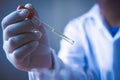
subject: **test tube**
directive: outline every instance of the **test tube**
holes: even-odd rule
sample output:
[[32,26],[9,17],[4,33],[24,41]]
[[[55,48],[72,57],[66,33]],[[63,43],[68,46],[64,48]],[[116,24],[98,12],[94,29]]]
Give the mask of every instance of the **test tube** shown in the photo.
[[59,32],[53,27],[44,22],[40,20],[41,23],[45,25],[45,27],[55,34],[59,37],[65,40],[72,45],[74,44],[74,41],[63,34]]
[[[33,16],[36,20],[37,22],[38,20],[40,24],[41,23],[45,25],[45,27],[55,34],[59,37],[63,39],[72,45],[74,44],[74,41],[63,34],[59,32],[53,27],[49,25],[35,16],[34,17],[34,13],[32,9],[29,9],[23,6],[24,5],[19,5],[17,8],[17,10],[24,9],[28,9],[30,13],[29,14],[27,18],[28,18],[32,20]],[[35,22],[35,21],[34,20],[34,22]]]

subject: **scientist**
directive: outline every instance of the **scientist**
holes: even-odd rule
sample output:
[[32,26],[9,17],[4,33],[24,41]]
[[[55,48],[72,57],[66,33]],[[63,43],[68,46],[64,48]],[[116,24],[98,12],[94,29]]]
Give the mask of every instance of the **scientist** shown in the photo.
[[[6,54],[7,59],[18,69],[20,70],[27,71],[29,75],[29,80],[120,80],[120,47],[120,0],[97,0],[97,2],[90,11],[89,11],[82,16],[79,17],[69,22],[65,29],[65,30],[64,34],[69,37],[76,41],[73,45],[71,45],[62,39],[60,46],[61,44],[60,50],[57,57],[55,52],[49,45],[46,33],[43,25],[38,23],[34,22],[36,16],[38,18],[37,12],[31,4],[26,4],[24,7],[28,9],[23,9],[14,11],[6,16],[2,21],[3,37],[3,48]],[[35,13],[33,18],[28,20],[28,16],[30,13],[29,9],[32,9]]]

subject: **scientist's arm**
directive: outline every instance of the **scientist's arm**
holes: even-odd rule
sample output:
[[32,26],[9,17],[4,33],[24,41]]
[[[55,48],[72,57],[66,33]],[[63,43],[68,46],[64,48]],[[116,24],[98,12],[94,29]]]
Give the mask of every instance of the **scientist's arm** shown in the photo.
[[[36,25],[33,20],[27,19],[28,14],[29,16],[29,12],[28,10],[30,8],[34,10],[31,4],[26,4],[25,7],[28,8],[28,9],[25,9],[17,10],[13,12],[8,15],[3,19],[1,25],[2,23],[3,35],[3,48],[6,54],[8,60],[17,68],[21,70],[28,71],[32,71],[33,69],[44,68],[51,68],[52,64],[51,53],[47,39],[46,33],[42,25]],[[37,17],[38,17],[36,13],[35,15]]]

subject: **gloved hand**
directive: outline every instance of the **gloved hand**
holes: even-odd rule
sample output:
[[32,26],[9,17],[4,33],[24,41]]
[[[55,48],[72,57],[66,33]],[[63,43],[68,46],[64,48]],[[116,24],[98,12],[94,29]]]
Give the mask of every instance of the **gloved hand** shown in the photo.
[[3,35],[3,48],[6,54],[7,58],[16,68],[21,70],[28,71],[35,69],[50,68],[51,68],[52,64],[51,51],[49,46],[48,41],[46,34],[46,33],[43,26],[42,25],[38,25],[35,21],[34,23],[35,18],[33,17],[31,20],[26,17],[29,15],[29,10],[27,10],[32,8],[35,13],[34,17],[38,17],[37,14],[37,13],[31,4],[26,4],[25,7],[28,8],[28,9],[23,9],[14,11],[8,15],[3,19],[1,25],[2,23]]

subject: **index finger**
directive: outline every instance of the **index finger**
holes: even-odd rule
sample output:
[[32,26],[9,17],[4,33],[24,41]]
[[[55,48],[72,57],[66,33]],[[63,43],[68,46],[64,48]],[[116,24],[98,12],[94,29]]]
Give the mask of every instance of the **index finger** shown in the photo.
[[23,9],[21,10],[17,10],[11,13],[4,18],[3,19],[1,23],[3,29],[5,29],[7,26],[16,22],[24,20],[29,14],[29,11],[27,9]]

